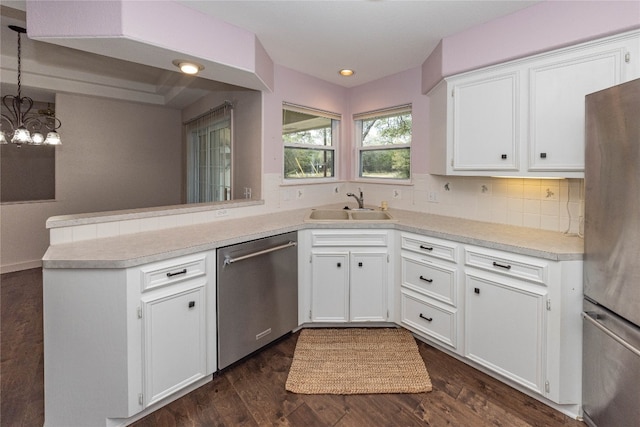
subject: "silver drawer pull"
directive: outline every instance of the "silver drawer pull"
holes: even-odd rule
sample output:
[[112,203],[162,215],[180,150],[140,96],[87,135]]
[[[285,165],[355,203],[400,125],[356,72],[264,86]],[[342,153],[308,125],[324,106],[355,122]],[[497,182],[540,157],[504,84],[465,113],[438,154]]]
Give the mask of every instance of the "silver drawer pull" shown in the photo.
[[420,312],[419,317],[429,322],[430,322],[434,319],[432,318],[426,317],[421,313]]
[[433,279],[428,279],[422,276],[422,275],[418,277],[420,278],[419,279],[426,282],[431,283],[433,282]]
[[509,270],[511,269],[511,265],[506,264],[502,264],[495,262],[493,262],[493,266],[498,267]]
[[169,278],[179,275],[185,274],[187,273],[187,269],[185,267],[183,270],[176,272],[167,272],[166,275]]

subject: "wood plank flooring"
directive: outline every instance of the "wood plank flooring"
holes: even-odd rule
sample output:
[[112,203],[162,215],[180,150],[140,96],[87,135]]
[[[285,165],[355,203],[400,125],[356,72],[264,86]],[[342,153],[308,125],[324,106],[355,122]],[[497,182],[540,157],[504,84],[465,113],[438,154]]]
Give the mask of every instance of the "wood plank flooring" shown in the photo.
[[[419,342],[419,349],[432,379],[433,392],[421,394],[390,394],[339,396],[325,395],[301,395],[285,392],[284,387],[298,335],[294,333],[239,363],[215,375],[214,380],[133,424],[137,427],[156,427],[315,426],[359,427],[364,426],[494,426],[585,427],[584,423],[573,420],[537,401],[466,365],[426,344]],[[42,426],[44,421],[42,319],[42,276],[40,268],[1,275],[1,334],[0,351],[1,389],[0,426],[25,427]]]

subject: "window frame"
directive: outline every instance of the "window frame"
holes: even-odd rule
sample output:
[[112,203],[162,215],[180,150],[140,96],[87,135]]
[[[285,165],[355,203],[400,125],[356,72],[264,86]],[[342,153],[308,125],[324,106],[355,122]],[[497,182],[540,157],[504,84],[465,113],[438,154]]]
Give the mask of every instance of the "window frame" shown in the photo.
[[[355,152],[354,165],[354,179],[357,181],[364,181],[374,183],[387,183],[408,184],[412,184],[411,149],[413,134],[413,126],[411,132],[411,141],[406,144],[396,144],[368,146],[363,146],[361,137],[362,131],[362,121],[377,118],[389,117],[409,113],[413,121],[412,104],[405,104],[361,113],[353,114],[353,128]],[[362,154],[366,152],[377,151],[396,150],[398,149],[407,149],[409,152],[409,174],[408,178],[394,178],[372,177],[362,176]]]
[[[331,120],[331,145],[325,145],[305,144],[297,143],[293,144],[285,142],[284,135],[284,123],[281,123],[281,137],[283,154],[281,171],[283,184],[301,184],[330,182],[338,180],[339,162],[339,150],[341,130],[342,114],[286,102],[282,102],[282,114],[286,110],[326,118]],[[294,178],[285,176],[285,169],[286,153],[287,149],[297,149],[312,150],[318,152],[331,152],[333,159],[333,172],[332,176],[322,177],[306,177]]]

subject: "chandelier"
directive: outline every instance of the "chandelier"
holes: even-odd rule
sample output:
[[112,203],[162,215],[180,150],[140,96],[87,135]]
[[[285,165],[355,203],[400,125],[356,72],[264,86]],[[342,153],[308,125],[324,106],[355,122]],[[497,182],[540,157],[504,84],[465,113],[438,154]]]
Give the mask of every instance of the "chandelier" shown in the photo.
[[[8,114],[2,113],[0,123],[0,144],[6,144],[10,142],[19,146],[24,144],[35,145],[61,145],[61,140],[57,131],[61,126],[60,120],[55,117],[55,112],[49,108],[45,110],[40,110],[36,113],[31,112],[34,102],[32,98],[21,96],[21,34],[26,33],[26,29],[11,24],[9,28],[18,33],[18,66],[17,95],[6,95],[2,97],[2,104],[8,109]],[[3,128],[6,123],[11,131],[6,134]],[[47,132],[46,139],[42,133]]]

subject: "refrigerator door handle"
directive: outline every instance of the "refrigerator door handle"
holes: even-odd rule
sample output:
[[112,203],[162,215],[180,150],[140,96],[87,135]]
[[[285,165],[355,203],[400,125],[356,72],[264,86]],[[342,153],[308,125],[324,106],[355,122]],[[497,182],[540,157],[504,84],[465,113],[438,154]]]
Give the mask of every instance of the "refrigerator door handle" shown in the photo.
[[583,312],[582,315],[583,318],[591,323],[607,335],[637,356],[640,357],[640,348],[639,350],[604,326],[596,320],[598,315],[593,312]]

